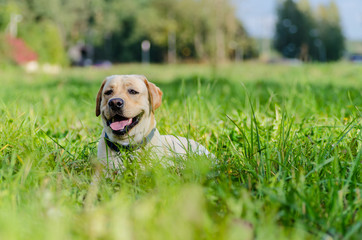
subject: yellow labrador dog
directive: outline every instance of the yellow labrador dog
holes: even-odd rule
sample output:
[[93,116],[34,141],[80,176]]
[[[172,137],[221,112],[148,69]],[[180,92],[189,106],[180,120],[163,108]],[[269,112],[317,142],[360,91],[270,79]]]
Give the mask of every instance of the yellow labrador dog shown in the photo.
[[176,154],[184,155],[188,152],[192,152],[201,155],[210,155],[206,148],[192,140],[181,137],[177,137],[170,135],[161,135],[156,128],[156,122],[154,112],[161,104],[163,92],[155,85],[147,80],[145,76],[139,75],[114,75],[106,78],[103,82],[98,93],[96,103],[96,117],[101,116],[104,126],[98,148],[98,157],[107,168],[115,170],[123,167],[122,153],[127,152],[135,152],[147,149],[158,157],[169,156]]

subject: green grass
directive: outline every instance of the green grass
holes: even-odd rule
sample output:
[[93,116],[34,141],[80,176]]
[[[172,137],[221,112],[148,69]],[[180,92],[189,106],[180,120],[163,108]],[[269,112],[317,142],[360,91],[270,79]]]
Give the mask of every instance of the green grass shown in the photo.
[[[362,68],[357,65],[338,64],[291,66],[249,64],[226,65],[213,70],[203,65],[154,66],[124,65],[105,70],[93,69],[70,69],[57,76],[37,74],[28,75],[17,69],[1,70],[0,105],[0,239],[362,239],[361,194],[361,146]],[[192,156],[180,167],[164,168],[153,158],[151,166],[141,168],[133,162],[122,175],[91,184],[96,165],[96,148],[102,128],[100,119],[95,117],[95,96],[104,77],[109,74],[143,73],[164,91],[163,104],[155,114],[161,134],[172,134],[192,138],[205,145],[220,161],[214,166],[208,158]]]

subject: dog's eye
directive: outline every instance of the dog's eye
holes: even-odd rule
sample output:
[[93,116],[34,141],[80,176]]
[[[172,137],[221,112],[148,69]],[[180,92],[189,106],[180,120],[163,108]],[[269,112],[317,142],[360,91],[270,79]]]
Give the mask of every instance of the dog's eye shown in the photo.
[[136,91],[132,89],[129,89],[128,92],[133,95],[135,95],[139,93],[139,92]]
[[109,95],[113,93],[113,90],[111,89],[109,90],[108,90],[103,94],[108,95]]

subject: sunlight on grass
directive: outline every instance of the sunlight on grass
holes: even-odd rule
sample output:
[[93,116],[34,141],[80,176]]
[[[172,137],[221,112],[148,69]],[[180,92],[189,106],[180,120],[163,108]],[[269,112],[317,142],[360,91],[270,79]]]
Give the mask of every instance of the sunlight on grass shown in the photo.
[[[360,66],[343,64],[307,65],[296,67],[249,63],[237,65],[225,65],[213,70],[205,65],[150,65],[123,65],[108,69],[70,69],[57,76],[29,75],[17,70],[2,72],[0,142],[0,239],[312,239],[343,238],[360,239],[362,226],[361,219],[361,142],[362,70]],[[125,73],[144,74],[164,91],[163,106],[155,113],[160,134],[172,134],[191,138],[205,145],[219,159],[215,165],[210,159],[190,155],[186,162],[175,158],[175,167],[165,167],[156,160],[144,157],[142,161],[152,161],[145,167],[133,164],[121,175],[94,181],[93,176],[97,164],[96,147],[102,129],[101,120],[95,117],[95,96],[104,76]]]

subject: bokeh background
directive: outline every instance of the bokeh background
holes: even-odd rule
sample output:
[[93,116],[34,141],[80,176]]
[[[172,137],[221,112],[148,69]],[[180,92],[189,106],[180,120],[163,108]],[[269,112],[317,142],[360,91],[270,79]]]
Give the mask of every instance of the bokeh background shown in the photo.
[[58,72],[64,66],[90,66],[107,67],[113,64],[128,62],[160,63],[197,62],[218,64],[224,62],[250,60],[261,60],[269,62],[321,62],[338,61],[344,59],[357,62],[362,60],[362,2],[357,0],[302,0],[296,1],[260,0],[256,1],[246,0],[139,0],[132,1],[122,0],[2,0],[0,4],[0,65],[22,65],[29,71],[37,71],[41,69],[51,72]]

